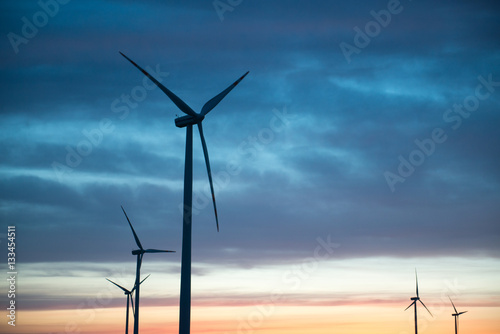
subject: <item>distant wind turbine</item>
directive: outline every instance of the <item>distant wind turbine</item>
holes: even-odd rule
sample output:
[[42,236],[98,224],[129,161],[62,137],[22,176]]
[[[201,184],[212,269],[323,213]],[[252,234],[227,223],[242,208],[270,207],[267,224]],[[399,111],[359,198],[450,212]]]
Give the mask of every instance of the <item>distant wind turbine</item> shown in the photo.
[[417,325],[417,301],[419,301],[429,313],[432,317],[433,316],[432,314],[421,300],[420,300],[418,288],[418,282],[417,273],[415,269],[416,285],[416,297],[413,297],[409,298],[413,301],[405,310],[405,311],[413,305],[414,305],[414,312],[415,330],[415,334],[418,334]]
[[166,250],[148,249],[144,249],[130,221],[122,205],[122,210],[124,213],[132,231],[134,238],[139,249],[131,251],[133,255],[137,255],[136,276],[135,284],[134,286],[136,290],[135,294],[135,298],[136,302],[134,316],[134,334],[138,334],[139,330],[139,305],[140,283],[140,269],[142,262],[143,255],[146,253],[154,253],[171,252],[175,251]]
[[458,334],[459,320],[459,315],[463,314],[469,311],[464,311],[459,313],[456,308],[453,302],[449,296],[450,302],[452,303],[455,313],[451,315],[454,316],[455,324],[455,334]]
[[[133,314],[135,314],[134,310],[133,299],[131,296],[134,291],[136,287],[132,288],[132,290],[129,290],[114,282],[106,278],[106,280],[107,280],[121,289],[127,297],[126,315],[126,319],[125,334],[128,334],[129,316],[129,307],[130,303],[132,304],[132,308]],[[141,284],[151,275],[147,275],[140,283]]]
[[215,198],[208,152],[203,132],[202,123],[205,117],[249,72],[248,71],[226,89],[208,101],[202,108],[200,113],[197,113],[192,109],[183,101],[133,61],[120,52],[120,54],[133,64],[137,68],[160,88],[185,115],[175,119],[175,125],[180,128],[186,127],[186,143],[185,160],[184,183],[183,225],[181,273],[180,308],[179,323],[179,334],[190,334],[191,280],[191,247],[192,225],[192,205],[193,163],[193,125],[197,124],[200,136],[208,175],[216,221],[217,231],[219,231],[219,225]]

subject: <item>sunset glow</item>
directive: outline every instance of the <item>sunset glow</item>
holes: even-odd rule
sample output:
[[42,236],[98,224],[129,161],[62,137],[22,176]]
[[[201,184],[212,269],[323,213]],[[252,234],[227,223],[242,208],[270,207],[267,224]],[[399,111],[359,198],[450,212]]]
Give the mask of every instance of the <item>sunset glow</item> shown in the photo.
[[[453,301],[460,315],[459,334],[500,334],[500,52],[500,3],[494,1],[366,0],[362,1],[238,0],[137,1],[117,0],[25,0],[0,2],[0,230],[0,268],[4,278],[0,284],[0,333],[39,334],[117,334],[125,332],[127,296],[136,281],[149,276],[140,287],[140,334],[179,333],[181,270],[183,224],[186,129],[203,119],[204,151],[196,125],[193,138],[192,268],[191,281],[191,334],[414,334],[414,300],[419,334],[454,334]],[[205,156],[209,153],[214,190],[210,188]],[[133,332],[134,316],[129,314],[129,333]]]

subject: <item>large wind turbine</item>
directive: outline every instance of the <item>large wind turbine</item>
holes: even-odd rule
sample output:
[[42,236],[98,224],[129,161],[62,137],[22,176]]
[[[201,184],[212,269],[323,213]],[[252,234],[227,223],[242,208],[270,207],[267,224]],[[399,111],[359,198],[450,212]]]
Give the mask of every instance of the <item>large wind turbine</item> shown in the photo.
[[455,313],[451,315],[454,316],[455,324],[455,334],[458,334],[459,321],[458,316],[465,313],[468,311],[464,311],[459,313],[456,308],[453,302],[449,296],[450,302],[452,303]]
[[417,325],[417,301],[419,301],[429,313],[432,317],[432,314],[421,300],[420,300],[418,288],[418,282],[417,273],[415,269],[416,285],[416,297],[413,297],[409,298],[413,301],[405,310],[405,311],[413,305],[414,305],[414,312],[415,330],[415,334],[418,334]]
[[146,253],[154,253],[171,252],[175,251],[166,250],[148,249],[144,249],[130,221],[122,205],[122,210],[124,213],[132,231],[134,238],[139,249],[131,251],[133,255],[137,255],[136,276],[135,284],[134,286],[136,290],[135,295],[135,300],[136,302],[134,316],[134,334],[138,334],[139,330],[139,305],[140,283],[140,269],[142,262],[143,255]]
[[248,73],[248,71],[226,89],[208,101],[202,108],[200,113],[196,113],[183,101],[138,65],[122,53],[119,53],[128,60],[159,87],[185,115],[175,119],[175,125],[180,128],[186,127],[186,143],[185,160],[184,185],[183,226],[181,272],[179,331],[180,334],[190,334],[190,313],[191,291],[191,247],[192,225],[192,186],[193,180],[192,176],[193,170],[193,125],[197,124],[199,131],[208,175],[216,221],[217,231],[219,231],[218,217],[211,172],[208,152],[203,132],[202,122],[205,117]]
[[[114,282],[106,278],[106,280],[107,280],[119,288],[124,291],[124,293],[127,297],[126,315],[126,319],[125,334],[128,334],[129,316],[129,306],[131,302],[132,304],[132,310],[135,315],[133,300],[131,296],[134,291],[136,287],[132,288],[132,290],[129,290]],[[141,281],[139,285],[143,283],[150,275],[148,275]]]

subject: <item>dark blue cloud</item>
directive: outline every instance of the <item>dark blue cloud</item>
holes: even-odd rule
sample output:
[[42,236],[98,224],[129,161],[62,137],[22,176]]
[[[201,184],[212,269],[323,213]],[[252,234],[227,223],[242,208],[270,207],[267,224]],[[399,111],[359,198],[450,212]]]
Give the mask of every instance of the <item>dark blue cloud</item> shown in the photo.
[[[174,126],[175,115],[180,113],[159,89],[151,89],[141,73],[117,53],[121,50],[141,65],[162,72],[162,82],[196,110],[249,69],[250,73],[205,120],[204,127],[214,173],[222,232],[216,234],[212,207],[206,196],[207,179],[199,138],[195,135],[195,190],[198,206],[194,221],[194,237],[200,260],[236,263],[244,266],[297,259],[310,254],[310,245],[317,237],[329,235],[341,245],[340,257],[490,254],[498,257],[498,197],[499,193],[498,126],[499,86],[466,118],[462,118],[458,128],[443,118],[448,109],[474,95],[480,76],[500,82],[498,32],[499,7],[491,2],[401,2],[404,9],[347,63],[338,44],[354,43],[355,31],[374,19],[370,12],[387,9],[387,1],[372,1],[355,4],[318,1],[246,1],[225,13],[223,22],[210,1],[165,2],[93,1],[84,3],[72,2],[59,8],[59,12],[15,53],[7,36],[10,31],[21,35],[23,15],[30,19],[41,9],[36,3],[2,4],[0,84],[2,99],[0,108],[1,140],[1,221],[19,226],[26,241],[21,253],[26,262],[51,261],[127,261],[133,241],[119,206],[124,204],[148,243],[180,249],[182,187],[185,132]],[[398,173],[399,155],[406,159],[418,148],[414,141],[428,139],[435,128],[442,128],[447,137],[392,192],[383,173]],[[95,134],[91,152],[68,164],[68,148],[77,153],[92,141],[85,133]],[[63,178],[54,171],[54,161],[64,168]],[[113,128],[105,133],[101,122]],[[40,239],[50,246],[40,248]]]

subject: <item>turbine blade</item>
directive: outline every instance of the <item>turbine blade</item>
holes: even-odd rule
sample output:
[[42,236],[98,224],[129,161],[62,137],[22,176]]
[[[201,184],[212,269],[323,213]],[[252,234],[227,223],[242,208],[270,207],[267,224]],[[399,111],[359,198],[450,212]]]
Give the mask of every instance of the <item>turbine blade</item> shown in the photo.
[[416,283],[416,296],[419,297],[418,286],[418,281],[417,272],[415,268]]
[[[139,284],[140,285],[152,274],[150,274],[144,278]],[[136,285],[134,285],[133,289],[129,292],[132,293],[135,291],[136,287]]]
[[230,91],[250,72],[248,70],[247,72],[227,88],[219,94],[207,102],[205,104],[202,108],[200,114],[204,116],[205,115],[213,109]]
[[419,299],[420,302],[429,313],[433,318],[433,315],[432,314],[422,301]]
[[[130,295],[130,303],[131,301],[133,315],[135,316],[135,311],[133,299],[134,301],[134,299],[132,295]],[[135,287],[134,288],[135,290]]]
[[[130,294],[127,294],[127,314],[128,312],[128,311],[130,307]],[[129,321],[128,317],[128,313],[127,316],[127,318],[126,319],[128,325],[128,319]]]
[[143,252],[148,253],[153,253],[168,252],[174,252],[176,251],[166,250],[162,250],[152,249],[148,249]]
[[171,100],[179,109],[185,113],[194,117],[198,116],[188,105],[177,96],[169,90],[146,71],[143,69],[133,61],[121,52],[119,53],[128,60],[145,75],[159,87]]
[[124,206],[121,206],[122,210],[123,211],[130,226],[134,236],[137,245],[142,251],[143,249],[143,248],[137,235],[126,213],[123,207]]
[[139,269],[139,273],[140,273],[140,269],[142,265],[142,262],[144,253],[141,253],[139,256],[139,267],[138,265]]
[[450,300],[450,301],[452,304],[455,311],[455,313],[459,313],[458,312],[452,300],[451,301],[451,297],[448,296]]
[[128,292],[129,294],[129,290],[127,290],[127,289],[112,281],[107,278],[105,279],[107,280],[124,291],[124,292]]
[[212,178],[208,152],[203,132],[202,124],[201,121],[198,125],[201,140],[206,164],[209,181],[211,192],[213,202],[215,217],[216,221],[217,231],[219,231],[219,227],[217,210],[215,197]]
[[405,311],[415,304],[416,301],[415,301],[409,305],[404,311]]
[[468,312],[469,311],[465,311],[458,313],[458,315],[460,315]]
[[141,284],[150,276],[152,275],[150,274],[144,278],[139,284]]

